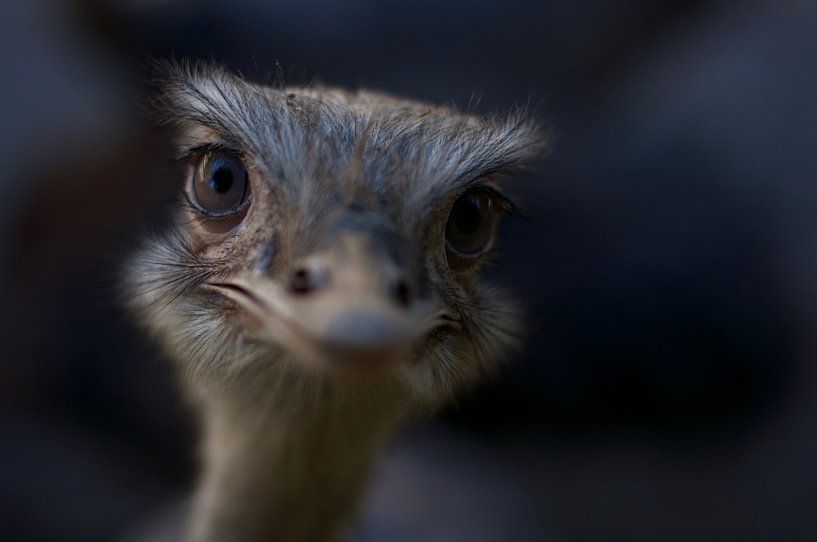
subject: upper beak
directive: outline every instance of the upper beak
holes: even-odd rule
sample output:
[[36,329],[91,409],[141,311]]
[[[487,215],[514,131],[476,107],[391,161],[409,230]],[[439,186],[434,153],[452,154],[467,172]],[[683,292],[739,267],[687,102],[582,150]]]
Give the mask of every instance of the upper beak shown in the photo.
[[288,350],[297,358],[344,372],[379,372],[411,357],[417,341],[436,325],[431,302],[422,303],[413,298],[407,282],[391,260],[371,250],[365,240],[346,234],[330,251],[302,260],[286,281],[277,281],[262,277],[243,276],[216,284],[212,284],[255,316],[257,324],[255,334],[258,339],[269,341]]

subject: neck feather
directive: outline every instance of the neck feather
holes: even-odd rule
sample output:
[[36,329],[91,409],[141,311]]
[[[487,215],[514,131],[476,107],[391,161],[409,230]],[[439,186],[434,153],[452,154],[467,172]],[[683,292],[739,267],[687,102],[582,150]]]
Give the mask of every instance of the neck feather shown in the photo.
[[[324,384],[321,393],[313,393],[307,398],[269,396],[266,400],[254,399],[234,392],[208,395],[205,402],[204,415],[205,436],[203,444],[204,472],[197,491],[189,539],[196,542],[244,542],[265,540],[310,542],[338,540],[355,510],[372,466],[402,415],[400,397],[393,389],[361,390],[357,393]],[[293,388],[288,395],[295,395]]]

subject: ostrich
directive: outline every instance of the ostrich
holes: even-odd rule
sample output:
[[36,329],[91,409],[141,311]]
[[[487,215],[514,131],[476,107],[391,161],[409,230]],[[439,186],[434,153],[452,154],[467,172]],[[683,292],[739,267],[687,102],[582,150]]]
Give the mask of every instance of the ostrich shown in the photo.
[[518,311],[505,293],[482,282],[478,272],[496,251],[496,227],[500,215],[515,208],[499,187],[499,180],[525,166],[544,149],[542,134],[523,112],[490,119],[364,90],[353,92],[327,87],[282,88],[256,85],[221,67],[203,64],[166,65],[159,105],[164,119],[178,132],[179,159],[186,171],[180,207],[169,230],[146,239],[128,261],[126,276],[132,308],[177,366],[186,394],[201,420],[203,470],[195,493],[187,534],[189,541],[330,541],[339,539],[353,515],[371,467],[399,422],[416,413],[431,412],[487,373],[518,342]]

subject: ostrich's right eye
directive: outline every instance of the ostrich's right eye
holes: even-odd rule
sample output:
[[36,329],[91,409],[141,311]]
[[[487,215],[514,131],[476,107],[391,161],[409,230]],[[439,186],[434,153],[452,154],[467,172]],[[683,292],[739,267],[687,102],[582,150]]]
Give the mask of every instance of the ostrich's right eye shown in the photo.
[[211,216],[218,217],[231,215],[241,209],[249,196],[249,189],[248,172],[242,160],[234,154],[224,151],[213,151],[204,155],[194,170],[189,195],[192,203],[201,211]]

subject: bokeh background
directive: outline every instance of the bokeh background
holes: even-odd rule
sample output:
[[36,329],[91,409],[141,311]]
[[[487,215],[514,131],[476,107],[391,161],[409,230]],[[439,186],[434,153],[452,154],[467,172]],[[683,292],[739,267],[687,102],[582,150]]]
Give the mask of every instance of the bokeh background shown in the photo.
[[817,541],[817,1],[622,0],[380,1],[5,0],[0,8],[0,119],[0,277],[2,281],[0,381],[0,535],[3,540],[137,540],[171,526],[196,473],[193,418],[175,392],[172,370],[118,306],[115,276],[123,256],[142,224],[159,222],[179,183],[164,168],[167,140],[144,116],[142,106],[151,89],[150,57],[203,58],[223,62],[257,80],[364,86],[489,112],[529,103],[556,138],[542,169],[512,186],[529,218],[505,223],[503,264],[494,271],[496,281],[511,285],[529,307],[530,348],[496,378],[432,421],[415,424],[399,437],[378,469],[354,536],[363,541]]

